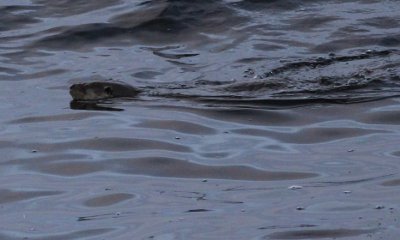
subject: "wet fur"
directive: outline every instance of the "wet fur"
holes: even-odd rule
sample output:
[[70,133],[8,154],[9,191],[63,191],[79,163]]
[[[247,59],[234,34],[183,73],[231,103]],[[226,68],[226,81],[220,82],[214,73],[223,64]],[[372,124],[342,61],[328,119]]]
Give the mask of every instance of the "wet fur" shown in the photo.
[[75,101],[89,101],[107,99],[114,98],[131,97],[135,97],[142,91],[132,86],[122,82],[91,82],[89,83],[81,83],[73,84],[70,88],[70,94]]

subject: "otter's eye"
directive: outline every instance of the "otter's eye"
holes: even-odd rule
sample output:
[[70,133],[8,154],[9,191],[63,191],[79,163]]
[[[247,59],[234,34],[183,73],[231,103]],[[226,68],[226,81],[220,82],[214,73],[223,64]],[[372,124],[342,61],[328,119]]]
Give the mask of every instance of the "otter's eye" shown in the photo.
[[113,92],[111,87],[109,86],[105,87],[104,88],[104,92],[109,95],[112,95]]

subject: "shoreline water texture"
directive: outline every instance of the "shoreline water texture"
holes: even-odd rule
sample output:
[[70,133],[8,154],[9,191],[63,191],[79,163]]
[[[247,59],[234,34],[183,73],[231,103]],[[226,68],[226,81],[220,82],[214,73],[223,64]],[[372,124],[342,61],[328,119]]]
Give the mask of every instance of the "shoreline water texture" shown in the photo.
[[[311,1],[307,0],[220,0],[191,1],[181,0],[133,1],[122,0],[96,1],[0,0],[0,239],[331,239],[396,239],[399,234],[399,199],[400,81],[400,5],[398,1],[348,0]],[[72,102],[68,92],[71,85],[78,82],[105,81],[120,80],[144,91],[132,99],[112,99],[96,102]]]

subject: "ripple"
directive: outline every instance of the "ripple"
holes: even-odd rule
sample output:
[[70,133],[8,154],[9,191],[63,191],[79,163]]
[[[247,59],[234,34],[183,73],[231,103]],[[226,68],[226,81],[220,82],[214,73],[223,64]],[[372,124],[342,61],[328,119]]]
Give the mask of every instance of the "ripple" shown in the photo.
[[[33,2],[36,6],[40,6],[38,13],[38,15],[43,16],[50,17],[48,16],[55,17],[59,17],[74,16],[79,14],[86,13],[93,11],[111,6],[117,5],[124,1],[118,0],[100,0],[96,1],[96,5],[83,0],[63,0],[59,1],[39,0],[33,0]],[[64,10],[68,7],[68,11]]]
[[[0,7],[0,32],[3,31],[8,31],[17,28],[25,27],[27,25],[40,22],[40,20],[34,17],[24,14],[20,14],[17,12],[31,11],[37,9],[37,7],[33,6],[11,5],[6,6]],[[13,23],[11,24],[6,24],[8,23]]]
[[31,123],[44,122],[65,121],[74,121],[86,119],[93,117],[100,116],[104,116],[107,114],[103,113],[96,113],[80,112],[82,113],[66,114],[53,115],[45,116],[40,116],[26,117],[10,121],[9,123],[16,124],[22,124]]
[[49,163],[45,163],[32,165],[28,165],[26,168],[30,170],[37,170],[40,172],[57,175],[62,176],[70,176],[68,177],[77,176],[93,173],[99,171],[103,170],[103,168],[100,164],[96,163],[84,162],[79,161],[75,161],[73,162],[67,162]]
[[17,191],[5,189],[0,189],[0,204],[14,203],[20,201],[29,200],[46,196],[50,196],[62,194],[64,192],[58,191]]
[[381,184],[382,186],[393,187],[400,186],[400,179],[393,179],[395,180],[390,180],[382,182]]
[[310,239],[331,238],[340,238],[358,236],[376,232],[376,230],[371,230],[373,229],[368,230],[354,229],[328,229],[326,230],[303,230],[293,231],[277,232],[269,235],[264,238],[265,239]]
[[121,193],[116,193],[114,194],[104,195],[89,199],[83,203],[85,204],[83,205],[90,207],[103,207],[112,205],[117,204],[124,201],[134,198],[135,196],[131,194]]
[[31,239],[36,240],[55,240],[74,239],[81,238],[96,237],[100,237],[110,232],[116,230],[112,228],[98,228],[96,229],[90,229],[78,231],[74,231],[62,233],[54,234],[37,234],[33,233],[29,234],[20,232],[8,233],[10,232],[2,233],[0,231],[0,238],[5,239],[15,240],[23,238]]
[[172,130],[174,131],[188,134],[207,135],[215,134],[217,132],[213,129],[208,127],[193,123],[183,121],[165,120],[155,120],[151,121],[146,121],[142,123],[135,125],[138,127],[151,128],[168,130]]
[[210,165],[203,165],[196,163],[177,159],[161,157],[154,158],[122,159],[115,159],[107,161],[108,169],[127,174],[137,174],[161,177],[192,178],[205,178],[237,180],[260,181],[267,181],[290,180],[318,177],[318,175],[313,173],[268,171],[247,166],[233,165],[222,166]]
[[108,138],[88,139],[73,141],[59,143],[47,144],[39,143],[27,144],[21,145],[30,149],[36,149],[39,151],[44,152],[59,151],[75,149],[95,150],[102,151],[108,151],[112,152],[125,151],[153,150],[164,150],[178,152],[191,152],[190,148],[182,145],[174,144],[160,141],[144,139],[124,138],[113,138]]
[[241,128],[243,129],[232,130],[232,132],[246,135],[267,137],[279,140],[279,141],[287,143],[306,144],[311,144],[328,142],[340,140],[348,138],[353,138],[379,133],[384,133],[384,131],[373,130],[369,130],[353,128],[324,128],[317,127],[313,128],[304,128],[299,130],[294,133],[287,133],[270,131],[258,129],[249,129]]

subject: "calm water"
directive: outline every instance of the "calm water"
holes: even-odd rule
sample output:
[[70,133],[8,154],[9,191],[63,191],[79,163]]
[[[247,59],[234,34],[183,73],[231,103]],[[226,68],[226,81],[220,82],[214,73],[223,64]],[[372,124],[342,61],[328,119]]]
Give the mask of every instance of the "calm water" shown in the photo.
[[[0,0],[0,9],[0,239],[294,239],[397,239],[399,233],[400,187],[400,100],[400,2],[393,0],[379,1],[313,0],[213,0],[193,1],[179,0],[139,1],[116,0],[100,1]],[[96,103],[73,103],[67,91],[72,83],[109,79],[120,80],[142,89],[143,93],[135,99],[119,99]]]

